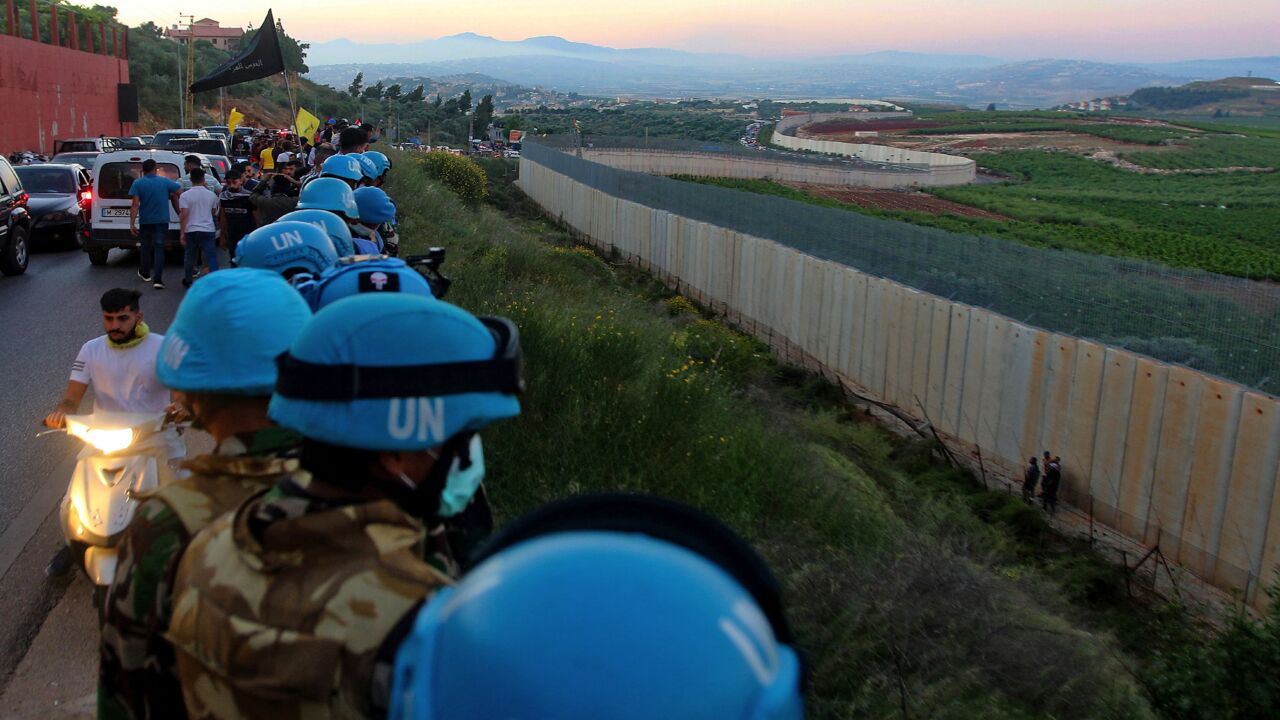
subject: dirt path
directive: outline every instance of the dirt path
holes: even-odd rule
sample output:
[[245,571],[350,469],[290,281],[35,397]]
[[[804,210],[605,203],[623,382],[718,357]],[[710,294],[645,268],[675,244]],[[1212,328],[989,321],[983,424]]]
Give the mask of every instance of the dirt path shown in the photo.
[[891,211],[923,212],[933,215],[949,214],[964,217],[972,217],[996,220],[1010,220],[1006,216],[919,192],[875,189],[793,182],[784,182],[788,186],[813,195],[872,209]]

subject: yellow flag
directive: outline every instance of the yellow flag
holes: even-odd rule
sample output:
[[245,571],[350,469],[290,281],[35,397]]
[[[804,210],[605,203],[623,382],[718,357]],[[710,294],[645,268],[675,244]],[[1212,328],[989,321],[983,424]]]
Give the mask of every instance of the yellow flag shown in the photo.
[[320,122],[318,118],[310,113],[304,108],[300,108],[297,115],[296,124],[297,131],[300,138],[312,139],[319,128]]
[[234,106],[229,113],[228,121],[229,135],[234,135],[236,129],[244,118],[244,115],[238,111]]

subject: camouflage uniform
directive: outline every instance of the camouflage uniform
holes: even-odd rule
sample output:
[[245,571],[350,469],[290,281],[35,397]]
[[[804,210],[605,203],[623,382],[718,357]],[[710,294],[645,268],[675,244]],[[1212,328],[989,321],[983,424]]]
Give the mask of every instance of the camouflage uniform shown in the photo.
[[393,631],[407,630],[412,614],[423,600],[451,580],[423,561],[425,534],[421,524],[388,500],[321,499],[307,492],[311,475],[302,471],[220,519],[193,540],[180,565],[168,637],[176,649],[178,670],[188,711],[198,718],[268,718],[280,720],[370,717],[385,711],[393,655],[382,647]]
[[121,537],[117,571],[104,603],[98,691],[98,718],[183,718],[182,697],[175,670],[173,648],[161,637],[168,625],[173,580],[181,554],[193,535],[219,516],[234,509],[252,494],[268,488],[297,468],[297,460],[288,457],[301,439],[293,432],[275,428],[224,441],[217,454],[194,458],[183,465],[191,476],[146,494],[130,526]]

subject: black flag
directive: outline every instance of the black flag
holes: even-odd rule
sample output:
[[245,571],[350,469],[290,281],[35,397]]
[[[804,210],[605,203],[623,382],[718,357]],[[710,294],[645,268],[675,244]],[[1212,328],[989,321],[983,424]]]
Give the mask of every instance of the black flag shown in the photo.
[[195,93],[264,78],[284,71],[283,57],[280,49],[276,26],[271,10],[269,10],[265,20],[257,33],[241,52],[190,86],[190,91]]

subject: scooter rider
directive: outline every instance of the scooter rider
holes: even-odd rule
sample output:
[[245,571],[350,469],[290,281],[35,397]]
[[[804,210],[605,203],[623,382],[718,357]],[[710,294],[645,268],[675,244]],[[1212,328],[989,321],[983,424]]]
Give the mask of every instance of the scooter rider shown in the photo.
[[642,495],[580,496],[539,509],[505,527],[483,551],[478,565],[456,586],[439,591],[417,614],[414,628],[399,650],[390,716],[395,720],[468,720],[476,718],[583,720],[702,720],[706,719],[801,720],[804,716],[800,661],[792,647],[777,582],[750,546],[718,522],[687,507]]
[[[181,406],[173,403],[169,392],[156,377],[156,356],[164,336],[149,330],[140,307],[140,292],[117,288],[105,292],[100,300],[104,334],[85,343],[77,354],[63,397],[43,421],[49,428],[63,428],[67,414],[78,414],[85,393],[91,386],[94,390],[93,413],[168,413],[178,419],[186,413]],[[168,428],[148,441],[160,445],[171,466],[186,455],[185,443],[173,428]],[[72,558],[69,550],[63,547],[48,565],[47,572],[52,575],[64,574],[70,567]]]
[[280,371],[269,417],[303,435],[300,471],[212,524],[192,541],[180,564],[168,636],[177,651],[178,669],[189,714],[203,718],[279,717],[336,718],[380,716],[388,699],[392,655],[380,648],[413,607],[451,581],[423,561],[424,528],[464,507],[484,473],[478,430],[519,413],[520,365],[518,334],[509,321],[477,318],[445,302],[402,293],[373,293],[342,299],[316,314],[279,362]]
[[210,275],[189,290],[159,350],[158,379],[182,396],[196,426],[209,431],[216,443],[213,453],[191,459],[182,465],[189,476],[147,493],[120,540],[118,566],[103,606],[98,692],[99,718],[182,718],[183,700],[176,673],[173,648],[163,636],[170,617],[171,585],[181,554],[195,533],[257,492],[265,490],[299,467],[295,454],[302,437],[269,421],[266,408],[277,376],[275,357],[287,349],[312,314],[302,299],[279,275],[260,269],[238,268]]

